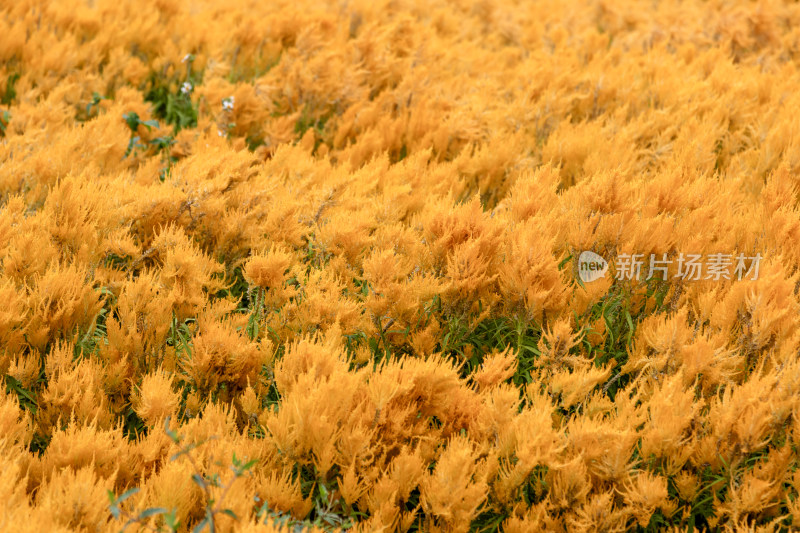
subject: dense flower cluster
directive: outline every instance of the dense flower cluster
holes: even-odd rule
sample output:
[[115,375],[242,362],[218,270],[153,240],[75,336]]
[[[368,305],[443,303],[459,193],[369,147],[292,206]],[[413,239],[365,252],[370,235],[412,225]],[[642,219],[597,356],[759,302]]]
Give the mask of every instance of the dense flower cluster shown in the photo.
[[[609,531],[701,528],[777,530],[800,527],[800,119],[800,4],[795,2],[683,1],[350,0],[346,2],[179,0],[3,0],[0,11],[0,531],[119,531],[132,516],[131,528],[186,531],[213,520],[217,531],[337,530],[380,531]],[[731,253],[762,257],[758,279],[681,279],[671,265],[668,279],[578,281],[576,257],[585,250],[603,257]]]

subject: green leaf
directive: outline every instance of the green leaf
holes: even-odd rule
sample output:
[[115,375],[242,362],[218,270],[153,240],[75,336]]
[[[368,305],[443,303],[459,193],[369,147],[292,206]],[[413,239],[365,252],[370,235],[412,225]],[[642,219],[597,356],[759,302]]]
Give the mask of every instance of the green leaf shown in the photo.
[[570,255],[563,259],[558,265],[558,269],[561,270],[562,270],[565,265],[573,258],[573,255],[571,253]]
[[178,521],[176,516],[177,510],[173,508],[171,511],[165,514],[164,519],[165,525],[169,528],[174,532],[178,529],[180,525],[180,521]]
[[140,513],[138,516],[140,520],[161,514],[165,514],[169,512],[166,508],[149,508]]
[[225,509],[219,512],[221,512],[221,513],[229,516],[238,521],[239,517],[235,514],[233,510],[229,509]]
[[198,533],[204,529],[209,523],[208,518],[204,518],[203,520],[198,523],[192,531],[194,533]]
[[119,504],[120,503],[124,501],[133,495],[139,492],[140,489],[137,487],[135,487],[128,490],[121,495],[117,498],[115,503]]
[[140,121],[138,114],[134,112],[131,112],[123,114],[123,118],[127,124],[131,131],[135,132],[138,128]]
[[625,316],[629,329],[628,333],[627,338],[628,343],[630,343],[632,335],[634,330],[634,326],[632,320],[632,318],[629,311],[626,308],[625,312]]
[[97,92],[93,92],[91,101],[86,107],[86,112],[88,116],[91,112],[91,110],[94,106],[98,106],[101,100],[106,99],[106,98],[102,96],[98,93]]
[[37,411],[37,403],[36,399],[31,392],[25,389],[17,379],[10,375],[5,375],[6,389],[7,393],[13,392],[17,395],[21,405],[34,413]]
[[196,473],[193,473],[191,477],[192,477],[192,480],[202,488],[205,489],[208,485],[205,479],[200,475]]
[[615,343],[615,338],[613,332],[612,325],[613,323],[605,313],[602,316],[605,324],[608,335],[609,340],[612,345]]
[[6,84],[6,88],[3,94],[0,98],[0,104],[5,105],[10,105],[17,95],[15,85],[18,80],[19,80],[20,76],[20,72],[14,72],[7,77]]
[[132,488],[122,494],[118,497],[110,490],[107,491],[107,495],[110,501],[109,510],[112,515],[115,519],[119,519],[121,515],[121,509],[119,506],[119,504],[131,496],[139,491],[139,488]]
[[0,114],[0,131],[4,136],[6,131],[7,125],[10,121],[11,117],[11,113],[8,111],[3,111]]

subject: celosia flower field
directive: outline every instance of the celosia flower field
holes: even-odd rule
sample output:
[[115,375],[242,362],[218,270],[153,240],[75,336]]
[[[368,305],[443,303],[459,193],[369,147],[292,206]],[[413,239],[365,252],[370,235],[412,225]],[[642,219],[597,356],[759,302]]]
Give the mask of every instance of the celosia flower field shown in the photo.
[[[800,3],[787,1],[473,0],[153,0],[3,0],[0,4],[0,476],[0,532],[131,531],[786,531],[800,528],[800,102]],[[584,251],[609,262],[607,273],[587,282]],[[687,276],[689,257],[702,258],[701,269]]]

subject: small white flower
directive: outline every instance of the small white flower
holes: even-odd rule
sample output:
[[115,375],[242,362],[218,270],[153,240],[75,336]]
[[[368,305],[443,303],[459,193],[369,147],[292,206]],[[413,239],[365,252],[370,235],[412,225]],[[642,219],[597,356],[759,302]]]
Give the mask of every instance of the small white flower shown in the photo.
[[225,135],[223,131],[218,129],[218,134],[220,137],[224,137]]
[[192,84],[188,82],[184,82],[181,88],[181,92],[185,95],[187,95],[191,93],[193,89],[193,88]]
[[193,61],[194,58],[192,54],[186,54],[182,60],[181,62],[184,63],[188,61]]
[[223,105],[223,110],[229,111],[233,111],[235,101],[235,97],[234,96],[230,96],[230,97],[223,99],[222,103]]

